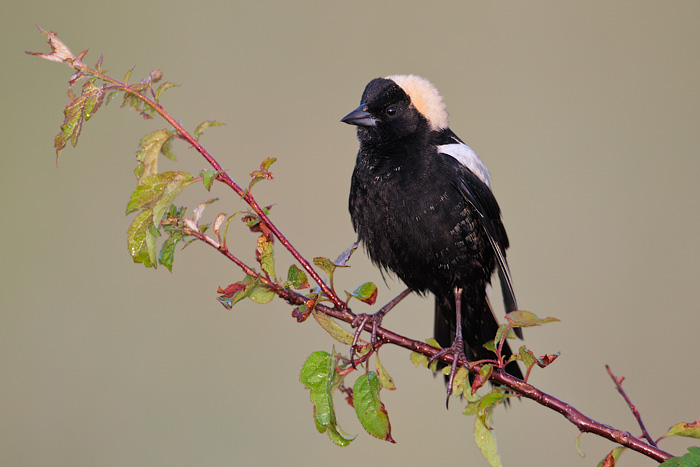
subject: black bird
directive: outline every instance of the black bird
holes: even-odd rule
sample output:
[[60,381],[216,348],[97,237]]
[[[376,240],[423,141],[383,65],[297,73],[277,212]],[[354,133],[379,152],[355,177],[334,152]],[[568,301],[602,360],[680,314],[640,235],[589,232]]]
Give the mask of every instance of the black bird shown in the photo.
[[[434,336],[441,346],[457,358],[463,353],[469,361],[495,358],[483,345],[494,338],[499,325],[490,306],[487,292],[493,273],[498,269],[506,312],[517,310],[517,305],[505,253],[509,243],[501,218],[500,209],[490,188],[489,171],[474,151],[449,129],[448,115],[441,94],[428,80],[414,75],[395,75],[369,81],[363,93],[360,106],[340,121],[356,126],[360,147],[352,177],[349,205],[353,226],[373,262],[383,270],[395,273],[412,291],[422,294],[429,292],[435,294],[435,313]],[[522,379],[518,364],[513,362],[506,367],[507,373]],[[455,364],[446,389],[451,393]],[[512,353],[506,342],[502,353],[507,357]],[[380,309],[375,324],[384,316]]]

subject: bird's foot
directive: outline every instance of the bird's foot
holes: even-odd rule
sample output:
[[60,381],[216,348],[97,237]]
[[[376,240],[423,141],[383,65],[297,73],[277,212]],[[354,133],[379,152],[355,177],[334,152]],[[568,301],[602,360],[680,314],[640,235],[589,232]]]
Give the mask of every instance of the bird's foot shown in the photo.
[[430,358],[429,364],[446,355],[452,355],[453,358],[446,388],[447,395],[446,400],[446,407],[449,407],[449,399],[453,391],[454,379],[457,371],[459,359],[463,357],[466,362],[466,356],[464,350],[464,344],[461,335],[458,335],[454,340],[451,346],[443,349]]
[[386,313],[383,308],[376,313],[372,314],[358,314],[351,323],[352,328],[357,328],[350,349],[350,361],[353,367],[356,368],[355,358],[361,334],[368,322],[371,323],[372,328],[371,332],[370,343],[372,350],[376,350],[379,340],[377,336],[377,329],[381,324]]

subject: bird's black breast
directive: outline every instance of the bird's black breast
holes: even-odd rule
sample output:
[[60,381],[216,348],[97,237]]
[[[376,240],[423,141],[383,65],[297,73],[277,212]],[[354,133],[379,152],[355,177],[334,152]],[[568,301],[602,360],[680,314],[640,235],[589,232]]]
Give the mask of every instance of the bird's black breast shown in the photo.
[[393,272],[413,290],[421,292],[431,291],[437,295],[444,295],[456,286],[483,290],[495,267],[493,251],[481,223],[481,216],[465,198],[459,187],[463,185],[466,168],[454,159],[426,146],[406,145],[395,147],[388,157],[384,147],[380,158],[370,148],[361,147],[352,179],[349,207],[354,227],[374,263]]

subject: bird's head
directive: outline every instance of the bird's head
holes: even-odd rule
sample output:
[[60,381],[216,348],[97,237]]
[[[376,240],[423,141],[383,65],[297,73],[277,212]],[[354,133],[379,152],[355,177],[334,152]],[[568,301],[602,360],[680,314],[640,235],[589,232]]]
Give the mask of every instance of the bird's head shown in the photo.
[[425,79],[414,75],[394,75],[384,78],[376,78],[368,83],[363,93],[360,106],[340,120],[358,127],[358,135],[361,141],[387,141],[396,140],[420,132],[440,131],[447,128],[449,124],[447,111],[441,95],[434,85]]

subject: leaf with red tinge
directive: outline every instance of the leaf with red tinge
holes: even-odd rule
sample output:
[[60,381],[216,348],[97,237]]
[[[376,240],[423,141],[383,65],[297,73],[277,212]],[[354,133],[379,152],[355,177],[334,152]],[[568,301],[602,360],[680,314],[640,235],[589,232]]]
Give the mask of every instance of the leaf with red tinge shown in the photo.
[[378,376],[373,372],[369,372],[358,377],[353,387],[353,404],[357,415],[364,429],[371,435],[389,442],[396,443],[391,436],[391,427],[386,410],[379,397],[381,386]]
[[46,31],[37,25],[37,28],[45,35],[52,50],[50,54],[47,54],[35,52],[24,52],[50,61],[59,62],[66,62],[72,66],[76,58],[67,46],[57,38],[57,34],[52,31]]
[[89,119],[100,107],[104,98],[106,85],[96,86],[92,81],[88,81],[83,86],[81,96],[75,97],[72,92],[69,92],[70,99],[64,110],[64,120],[59,133],[55,138],[54,143],[57,161],[61,152],[69,141],[74,148],[77,144],[82,127],[84,121]]
[[694,438],[700,438],[700,420],[696,420],[696,421],[688,423],[684,423],[682,422],[675,425],[670,428],[664,437],[673,436],[680,436]]
[[348,301],[352,297],[357,299],[370,305],[373,305],[376,301],[378,293],[377,286],[371,282],[367,282],[357,287],[353,292],[345,291]]
[[254,171],[250,174],[251,180],[248,187],[248,191],[258,182],[262,180],[273,180],[273,174],[269,171],[269,167],[278,159],[274,158],[266,158],[261,164],[259,170]]
[[623,447],[617,447],[612,450],[596,467],[614,467],[617,461],[621,455],[627,448]]
[[230,310],[234,305],[248,296],[253,285],[256,281],[252,276],[247,275],[243,280],[230,285],[223,289],[220,286],[216,292],[222,295],[218,299],[223,306],[227,309]]
[[348,267],[347,263],[354,252],[358,247],[358,241],[351,245],[351,246],[338,256],[334,262],[335,265],[339,267]]
[[[472,395],[489,380],[493,372],[493,366],[490,364],[484,364],[479,371],[475,376],[474,380],[471,386],[471,393]],[[449,368],[448,366],[444,368]]]
[[287,276],[287,282],[296,289],[304,289],[309,287],[308,279],[304,271],[300,270],[296,265],[292,264],[289,268]]

